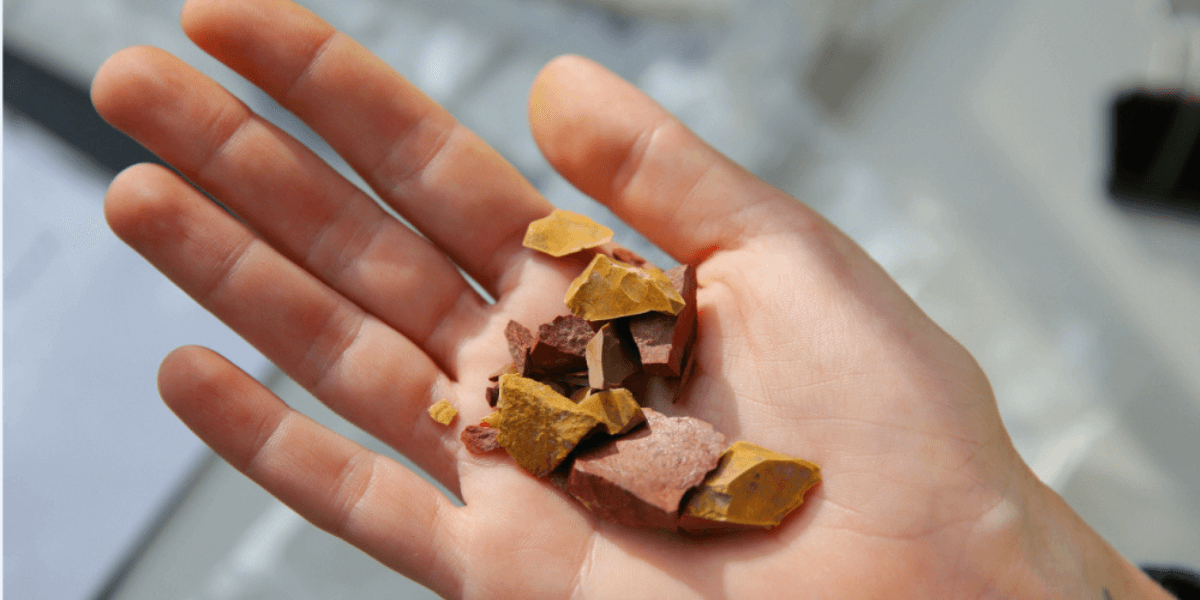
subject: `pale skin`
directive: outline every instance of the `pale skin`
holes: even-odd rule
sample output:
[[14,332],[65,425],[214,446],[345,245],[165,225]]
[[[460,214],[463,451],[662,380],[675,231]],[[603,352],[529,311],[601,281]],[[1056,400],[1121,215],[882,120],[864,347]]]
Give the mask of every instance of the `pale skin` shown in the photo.
[[[298,414],[244,372],[211,350],[184,346],[163,360],[158,385],[166,404],[223,458],[309,520],[447,598],[1099,598],[1171,597],[1113,550],[1025,467],[1004,429],[987,379],[969,353],[933,323],[860,248],[804,204],[765,184],[709,147],[637,89],[587,59],[563,56],[545,67],[530,91],[529,118],[535,139],[555,170],[678,260],[698,267],[698,369],[675,413],[703,418],[727,435],[820,463],[825,478],[800,509],[774,531],[703,540],[632,530],[599,521],[553,486],[529,476],[503,454],[471,456],[458,441],[461,428],[486,414],[485,377],[508,360],[502,329],[510,318],[532,326],[565,312],[562,293],[584,262],[541,256],[520,246],[524,228],[553,209],[505,160],[377,58],[309,12],[284,0],[188,2],[181,21],[189,38],[279,101],[330,143],[381,198],[424,234],[415,235],[295,140],[262,119],[206,76],[160,49],[134,47],[114,55],[97,74],[91,94],[99,112],[224,203],[236,220],[165,168],[140,164],[121,173],[109,188],[104,211],[115,233],[331,408],[411,459],[464,501],[458,508],[419,476]],[[444,397],[461,411],[451,428],[434,423],[425,410]],[[498,301],[481,298],[457,272],[456,263]]]

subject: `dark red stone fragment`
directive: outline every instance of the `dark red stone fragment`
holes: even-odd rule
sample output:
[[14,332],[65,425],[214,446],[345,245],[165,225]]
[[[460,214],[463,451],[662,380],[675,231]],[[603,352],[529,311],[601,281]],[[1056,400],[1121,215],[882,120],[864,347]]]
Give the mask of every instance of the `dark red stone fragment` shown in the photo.
[[489,406],[494,408],[497,405],[499,397],[499,382],[486,388],[485,393],[485,397]]
[[476,454],[481,454],[493,451],[501,447],[497,439],[498,430],[490,427],[484,427],[476,425],[469,425],[460,433],[460,438],[469,452]]
[[680,377],[683,373],[688,353],[695,338],[697,281],[694,268],[689,265],[680,265],[665,273],[686,303],[678,315],[653,312],[631,317],[629,321],[629,331],[638,349],[643,370],[648,374],[664,377]]
[[575,315],[564,315],[556,318],[552,321],[539,327],[536,340],[529,354],[529,372],[544,374],[572,373],[586,370],[585,350],[587,343],[595,333],[589,322]]
[[516,321],[510,320],[505,329],[505,334],[508,344],[509,352],[513,359],[513,366],[517,374],[525,375],[529,370],[529,357],[535,342],[535,337],[531,331]]
[[676,529],[681,499],[687,491],[703,481],[707,473],[717,466],[725,445],[725,438],[708,423],[689,417],[667,417],[651,409],[642,408],[648,423],[626,435],[578,456],[573,464],[567,483],[567,491],[601,519],[633,527],[648,527],[672,530]]

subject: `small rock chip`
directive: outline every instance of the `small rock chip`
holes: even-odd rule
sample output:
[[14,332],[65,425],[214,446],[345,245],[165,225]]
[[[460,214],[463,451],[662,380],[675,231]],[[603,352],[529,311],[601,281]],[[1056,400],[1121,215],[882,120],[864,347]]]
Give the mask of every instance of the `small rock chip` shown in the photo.
[[579,409],[593,415],[609,435],[618,435],[626,433],[645,420],[644,415],[639,405],[630,391],[618,388],[596,392],[583,397],[578,403]]
[[544,477],[563,461],[579,442],[601,422],[590,411],[584,410],[569,399],[557,393],[549,386],[518,375],[503,375],[500,379],[499,418],[488,418],[489,424],[499,429],[498,441],[521,467],[537,477]]
[[614,231],[595,222],[586,216],[563,210],[555,210],[548,216],[534,221],[528,226],[523,243],[524,246],[556,257],[560,257],[589,248],[599,246],[612,240]]
[[670,280],[663,272],[653,269],[642,269],[623,263],[613,261],[603,254],[597,254],[582,274],[573,281],[567,291],[565,302],[572,313],[588,321],[602,321],[654,311],[678,314],[685,306],[684,300],[672,285]]
[[499,399],[499,384],[498,382],[485,389],[485,398],[489,406],[495,408]]
[[501,447],[497,439],[498,430],[494,428],[475,425],[469,425],[460,433],[460,438],[467,450],[474,454],[482,454],[491,452]]
[[510,354],[513,359],[513,367],[516,373],[523,375],[529,371],[529,358],[530,352],[535,342],[535,337],[531,331],[516,321],[510,320],[505,329],[505,333]]
[[583,371],[587,369],[585,354],[587,343],[595,333],[589,322],[575,315],[564,315],[540,326],[533,346],[529,353],[529,365],[526,373],[553,374]]
[[680,517],[680,527],[690,532],[698,533],[733,528],[775,528],[786,515],[803,503],[805,493],[821,480],[819,466],[808,461],[792,458],[747,442],[739,441],[730,446],[721,457],[720,463],[689,499]]
[[639,370],[639,363],[636,349],[617,334],[613,323],[607,323],[587,342],[585,354],[588,378],[587,386],[595,389],[618,388],[626,378]]
[[649,261],[632,251],[614,242],[609,242],[597,248],[598,252],[603,254],[614,260],[626,263],[639,268],[647,268],[658,269],[658,267]]
[[481,426],[493,428],[498,428],[501,415],[500,411],[494,411],[481,419],[480,424]]
[[508,374],[519,374],[517,371],[514,363],[509,363],[494,371],[487,379],[492,382],[498,382],[501,375]]
[[689,265],[681,265],[664,273],[686,304],[675,316],[656,312],[634,316],[629,321],[629,330],[638,350],[643,370],[652,375],[667,377],[678,377],[682,375],[691,346],[695,339],[697,282],[694,268]]
[[443,425],[448,425],[457,417],[458,411],[446,400],[443,398],[429,408],[428,413],[434,420]]
[[704,480],[706,474],[718,464],[725,438],[709,424],[690,417],[667,417],[650,409],[642,409],[647,421],[646,425],[603,446],[582,454],[575,459],[567,483],[567,491],[601,519],[633,527],[647,527],[676,530],[681,500],[687,491]]

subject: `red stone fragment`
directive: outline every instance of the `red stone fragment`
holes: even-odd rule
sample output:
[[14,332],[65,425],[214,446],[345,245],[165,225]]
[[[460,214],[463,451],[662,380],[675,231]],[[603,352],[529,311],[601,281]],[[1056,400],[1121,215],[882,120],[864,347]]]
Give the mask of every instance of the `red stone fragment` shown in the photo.
[[697,281],[694,268],[689,265],[680,265],[665,273],[685,301],[685,306],[677,316],[655,312],[630,317],[629,330],[639,352],[643,369],[647,374],[665,377],[680,377],[683,373],[688,353],[695,337]]
[[529,371],[544,374],[572,373],[586,370],[585,350],[587,343],[595,333],[588,321],[574,315],[558,316],[552,321],[539,327],[537,337],[529,354]]
[[529,356],[535,341],[533,333],[527,328],[515,321],[510,320],[505,329],[505,334],[508,344],[509,352],[513,359],[513,366],[517,374],[525,375],[529,369]]
[[499,430],[493,428],[476,425],[467,425],[459,436],[468,451],[474,454],[481,454],[493,451],[501,447],[497,439]]
[[725,445],[725,438],[708,423],[689,417],[667,417],[651,409],[642,408],[647,420],[646,425],[577,457],[567,481],[567,491],[601,519],[632,527],[646,527],[676,530],[680,502],[686,492],[703,481],[707,473],[717,466]]
[[656,268],[645,259],[639,255],[628,249],[620,246],[613,248],[611,254],[614,259],[642,268],[648,267]]
[[611,259],[619,261],[641,268],[651,268],[658,269],[658,267],[638,254],[616,243],[611,241],[595,248],[596,251],[607,256]]
[[624,380],[639,370],[639,361],[636,348],[631,341],[625,339],[617,332],[616,323],[608,323],[602,327],[588,343],[585,356],[588,370],[586,384],[593,389],[606,389],[620,387]]

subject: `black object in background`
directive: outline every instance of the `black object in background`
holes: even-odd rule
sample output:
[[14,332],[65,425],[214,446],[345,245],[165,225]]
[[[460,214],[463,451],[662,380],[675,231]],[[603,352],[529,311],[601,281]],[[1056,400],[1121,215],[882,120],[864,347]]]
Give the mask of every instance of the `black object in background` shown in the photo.
[[1200,97],[1182,90],[1163,90],[1135,89],[1119,94],[1113,104],[1109,190],[1117,200],[1133,207],[1200,220]]
[[1197,574],[1183,569],[1168,567],[1144,566],[1143,569],[1150,577],[1156,581],[1179,600],[1200,600],[1200,578]]
[[18,110],[88,155],[105,168],[115,173],[133,164],[144,162],[164,163],[138,143],[104,121],[93,107],[88,90],[57,75],[5,46],[3,53],[4,101],[9,108]]

